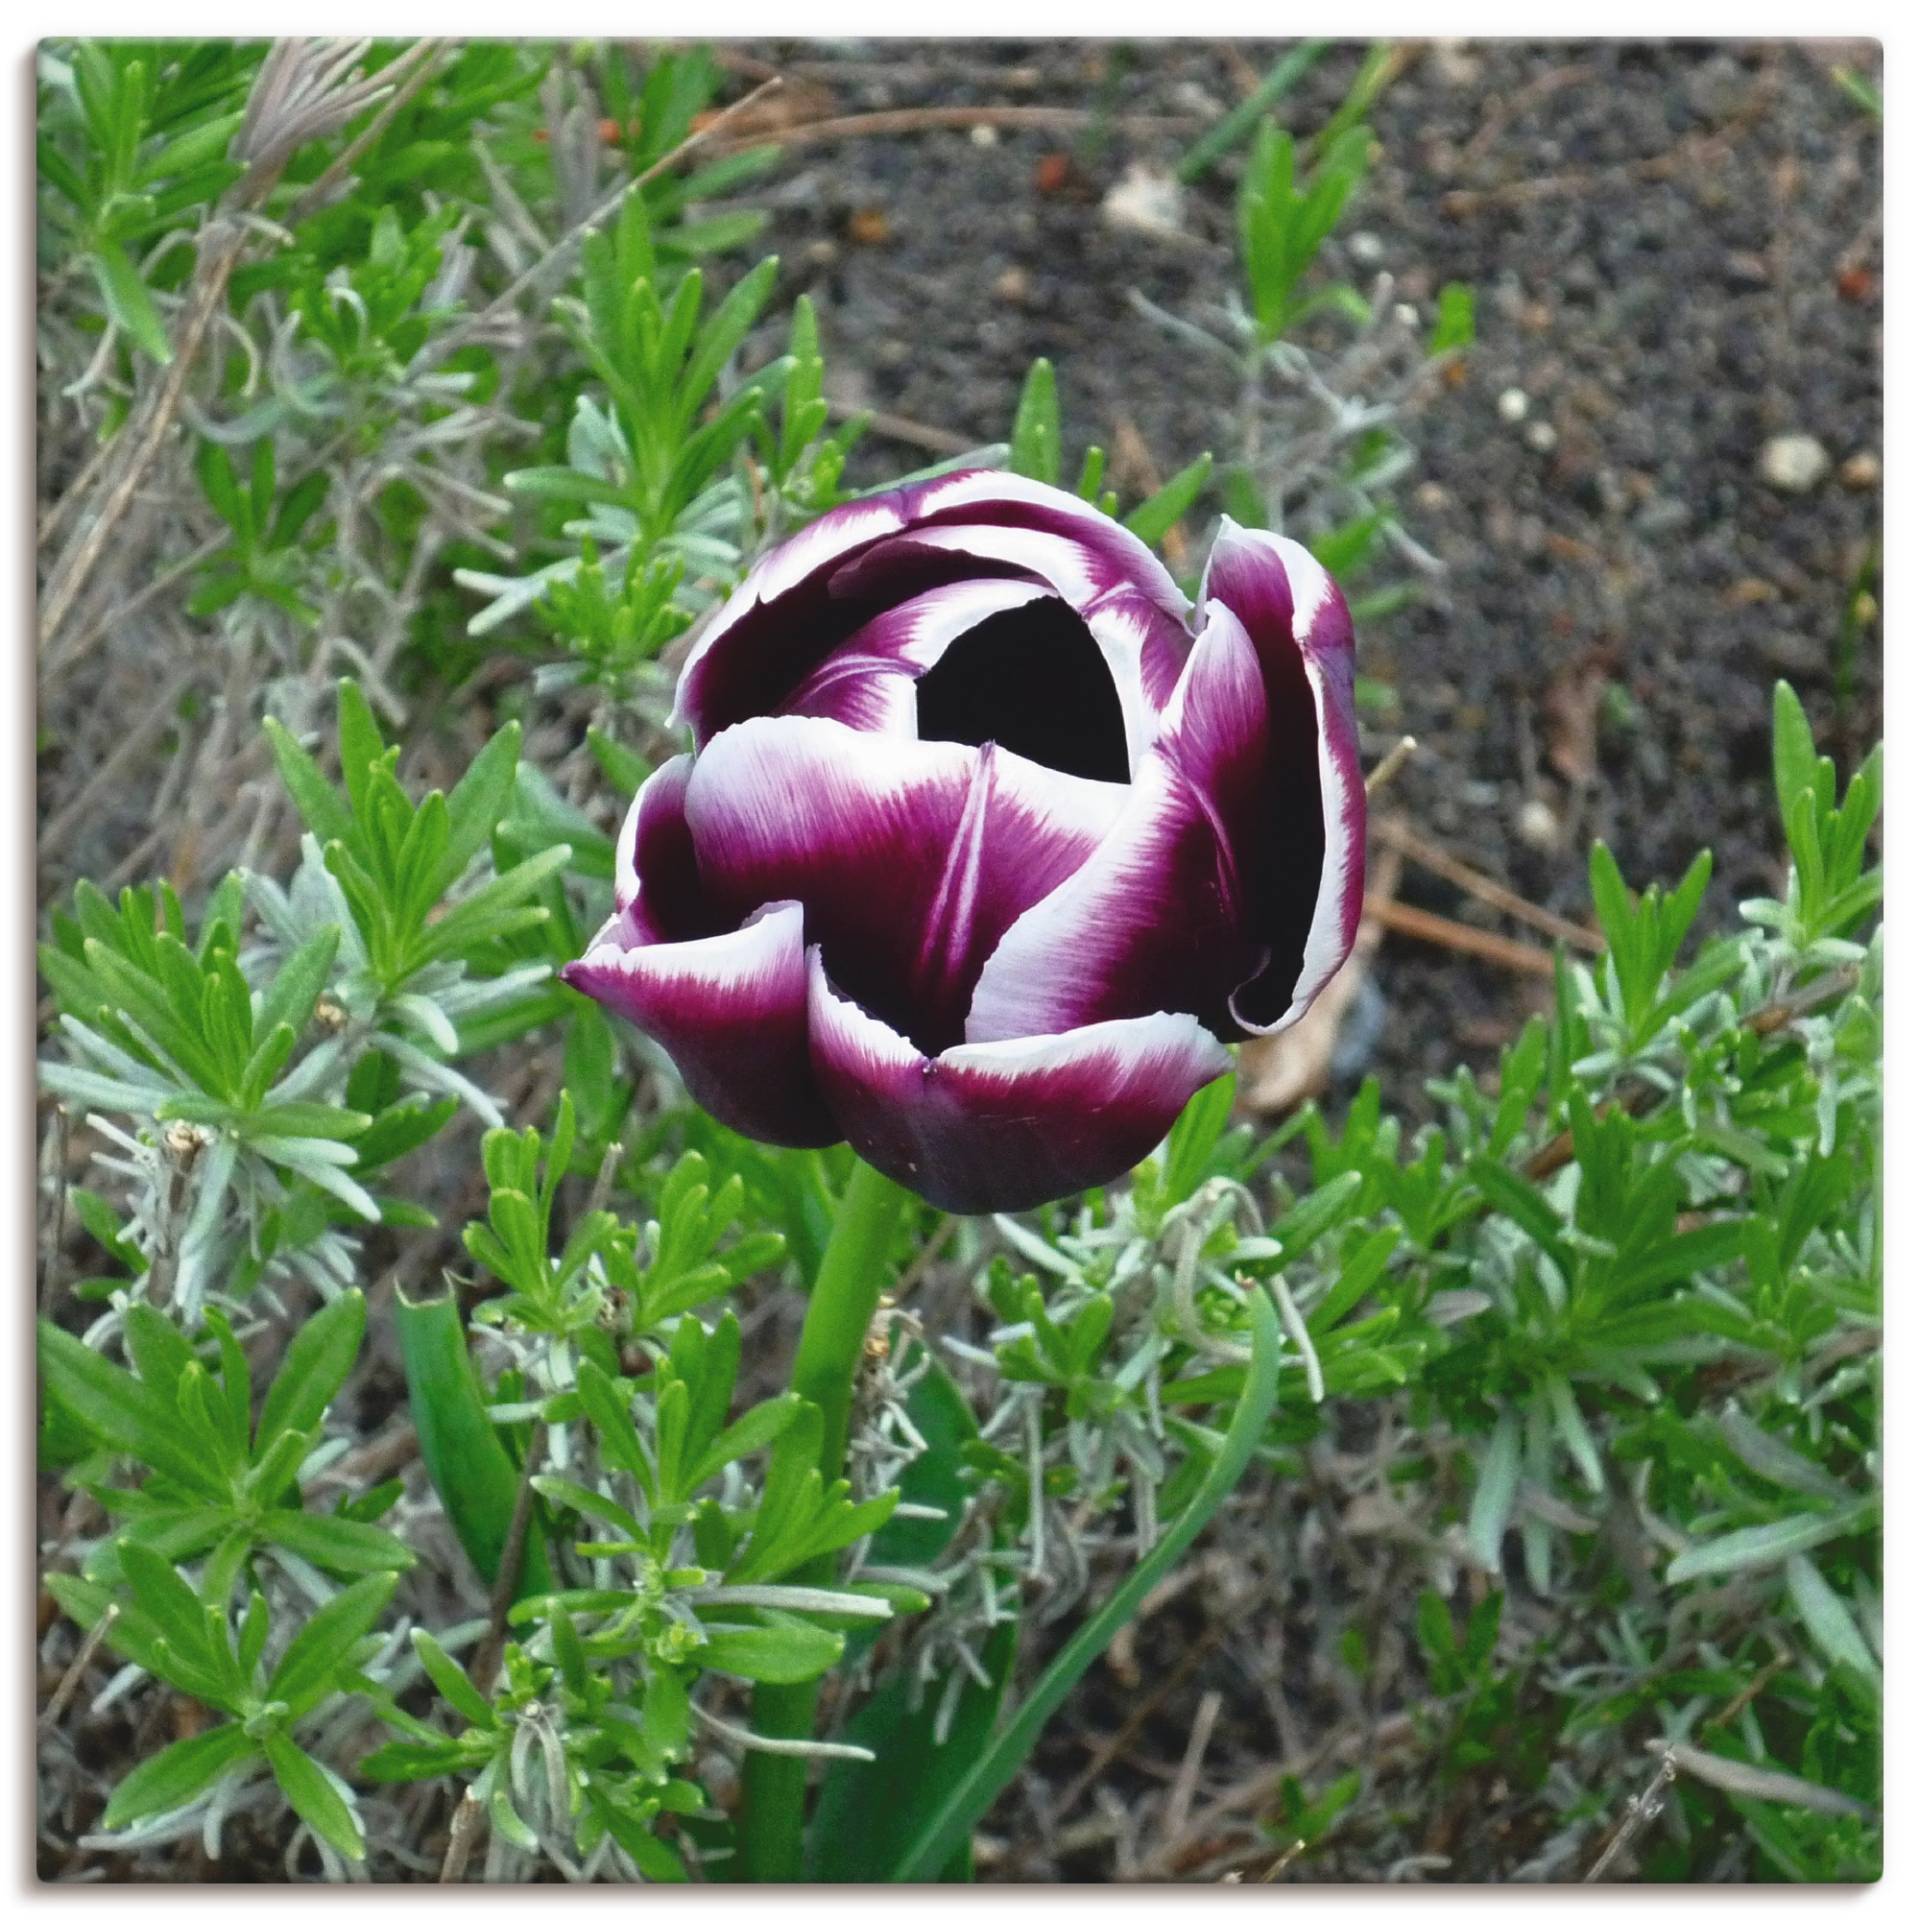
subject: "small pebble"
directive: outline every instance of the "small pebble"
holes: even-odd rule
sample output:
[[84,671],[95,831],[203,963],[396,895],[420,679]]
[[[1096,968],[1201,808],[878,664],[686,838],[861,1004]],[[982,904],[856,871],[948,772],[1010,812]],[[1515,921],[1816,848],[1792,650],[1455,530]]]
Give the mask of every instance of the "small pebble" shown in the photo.
[[1526,444],[1536,452],[1545,453],[1552,451],[1557,444],[1557,432],[1551,423],[1544,420],[1536,420],[1527,425],[1524,436]]
[[1400,302],[1395,305],[1393,312],[1395,320],[1402,326],[1410,329],[1420,326],[1420,315],[1418,309],[1410,302]]
[[1801,494],[1809,492],[1823,480],[1831,468],[1831,458],[1817,439],[1805,432],[1777,436],[1767,442],[1761,453],[1759,464],[1760,477],[1769,485],[1782,492]]
[[1357,231],[1348,240],[1348,250],[1353,260],[1359,265],[1368,266],[1376,265],[1383,259],[1385,252],[1384,244],[1378,236],[1368,231]]
[[1021,304],[1025,302],[1030,288],[1030,281],[1027,272],[1017,264],[1005,269],[992,283],[992,290],[996,297],[1008,303]]
[[1561,830],[1560,818],[1551,805],[1542,798],[1533,795],[1522,804],[1515,822],[1516,833],[1523,842],[1538,851],[1549,852],[1558,847]]
[[1881,476],[1881,462],[1872,451],[1863,450],[1850,455],[1839,468],[1839,478],[1843,486],[1853,491],[1869,491],[1879,484]]
[[1141,163],[1134,163],[1107,194],[1102,202],[1102,213],[1110,226],[1163,238],[1183,235],[1183,193],[1176,179]]
[[1509,387],[1499,394],[1497,405],[1500,417],[1510,424],[1516,424],[1525,419],[1529,410],[1529,399],[1524,391],[1516,387]]
[[982,123],[974,126],[970,131],[970,139],[973,145],[980,148],[991,148],[997,146],[1000,137],[998,128],[990,124]]

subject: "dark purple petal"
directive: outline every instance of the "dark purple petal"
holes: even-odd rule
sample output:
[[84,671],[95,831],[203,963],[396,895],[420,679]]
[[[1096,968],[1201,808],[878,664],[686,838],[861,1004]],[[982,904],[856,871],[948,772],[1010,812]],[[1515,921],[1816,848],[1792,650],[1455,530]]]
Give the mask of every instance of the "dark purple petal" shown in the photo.
[[1049,1032],[1161,1008],[1193,1012],[1218,1032],[1273,1032],[1293,1023],[1344,960],[1357,930],[1364,884],[1365,802],[1352,697],[1352,627],[1336,588],[1302,547],[1267,534],[1245,534],[1229,523],[1219,538],[1203,592],[1203,628],[1118,827],[1086,866],[1016,923],[985,965],[966,1024],[969,1040]]
[[1227,996],[1261,961],[1241,927],[1241,884],[1229,822],[1249,810],[1266,757],[1268,731],[1259,666],[1251,641],[1232,613],[1216,608],[1196,645],[1155,744],[1138,767],[1125,809],[1115,827],[1088,861],[1015,923],[985,963],[965,1026],[969,1041],[995,1041],[1161,1011],[1192,1012],[1224,1032]]
[[734,931],[704,938],[650,943],[637,933],[631,918],[616,913],[583,956],[561,970],[564,981],[649,1034],[671,1057],[694,1098],[720,1121],[755,1139],[788,1146],[822,1146],[838,1141],[842,1134],[821,1099],[811,1071],[807,1027],[807,985],[802,908],[794,901],[770,904]]
[[[794,690],[874,617],[903,600],[959,580],[1019,577],[1046,582],[1088,619],[1103,601],[1119,611],[1096,636],[1112,661],[1124,703],[1157,711],[1184,655],[1186,600],[1160,562],[1138,538],[1072,495],[1004,473],[973,472],[948,476],[834,510],[762,559],[706,628],[682,667],[674,718],[692,725],[702,746],[725,727],[758,714],[788,710]],[[1149,729],[1129,722],[1143,744]]]
[[831,510],[760,559],[704,629],[681,667],[672,724],[691,724],[701,743],[720,727],[754,711],[755,682],[783,687],[828,649],[807,629],[824,611],[826,576],[835,562],[908,523],[902,496],[892,493]]
[[1088,550],[1095,594],[1132,590],[1181,623],[1189,611],[1188,601],[1158,557],[1142,541],[1096,507],[1073,494],[1018,475],[988,470],[974,470],[933,480],[917,490],[912,512],[915,523],[958,521],[985,526],[1022,527],[1067,538]]
[[1062,775],[1003,750],[858,733],[827,719],[786,716],[747,721],[722,733],[699,758],[687,792],[687,813],[704,889],[729,912],[744,912],[766,899],[798,899],[805,905],[808,942],[819,943],[850,990],[930,1048],[957,1038],[980,967],[1009,924],[1087,859],[1125,803],[1124,787]]
[[1345,598],[1321,564],[1301,544],[1266,532],[1244,530],[1226,521],[1209,557],[1201,598],[1230,606],[1243,621],[1260,655],[1275,729],[1266,805],[1289,819],[1305,807],[1319,816],[1319,839],[1304,833],[1276,840],[1274,860],[1251,881],[1250,918],[1271,955],[1268,966],[1233,995],[1233,1016],[1250,1032],[1273,1032],[1294,1023],[1345,961],[1359,928],[1365,888],[1366,796],[1354,702],[1354,632]]
[[685,795],[693,767],[693,755],[681,755],[658,768],[637,791],[616,841],[615,902],[617,912],[628,919],[634,938],[651,942],[699,937],[720,932],[738,922],[717,919],[701,890],[695,853],[684,815]]
[[1104,1023],[1056,1036],[955,1047],[932,1058],[835,989],[817,947],[810,952],[810,1023],[815,1071],[836,1116],[857,1152],[890,1177],[951,1212],[1018,1211],[1107,1183],[1135,1165],[1162,1139],[1192,1094],[1231,1066],[1224,1048],[1190,1016],[1167,1014]]
[[852,634],[813,670],[781,705],[783,712],[833,719],[862,732],[891,732],[910,739],[915,737],[914,683],[940,660],[952,643],[985,621],[1042,597],[1048,589],[1033,580],[970,579],[938,587],[887,609]]

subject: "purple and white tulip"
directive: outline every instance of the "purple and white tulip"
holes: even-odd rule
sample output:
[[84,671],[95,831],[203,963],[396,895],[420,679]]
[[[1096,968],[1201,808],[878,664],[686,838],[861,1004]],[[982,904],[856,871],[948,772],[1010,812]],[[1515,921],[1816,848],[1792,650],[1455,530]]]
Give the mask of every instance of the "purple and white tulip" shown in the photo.
[[764,558],[707,627],[681,670],[675,713],[697,744],[647,779],[619,835],[615,912],[564,978],[654,1037],[713,1115],[755,1139],[802,1147],[841,1141],[930,1202],[956,1212],[1023,1209],[1112,1180],[1154,1148],[1193,1093],[1230,1067],[1223,1041],[1280,1031],[1298,1019],[1349,954],[1362,908],[1366,800],[1354,726],[1352,626],[1342,594],[1301,545],[1226,523],[1213,546],[1195,610],[1145,544],[1077,497],[1000,472],[951,475],[832,511]]

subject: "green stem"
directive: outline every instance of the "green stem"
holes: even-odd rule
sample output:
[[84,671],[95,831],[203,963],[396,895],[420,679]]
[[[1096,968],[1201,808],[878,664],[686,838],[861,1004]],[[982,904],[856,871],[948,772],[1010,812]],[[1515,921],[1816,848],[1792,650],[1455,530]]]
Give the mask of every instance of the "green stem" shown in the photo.
[[[840,1200],[812,1290],[793,1367],[791,1388],[817,1405],[822,1415],[821,1473],[830,1482],[843,1471],[853,1384],[867,1334],[888,1274],[887,1255],[907,1193],[863,1161],[858,1161]],[[755,1883],[792,1882],[801,1879],[807,1762],[800,1756],[750,1751],[743,1770],[744,1806],[739,1826],[741,1878]],[[763,1737],[801,1741],[813,1737],[818,1682],[789,1686],[756,1686],[752,1727]],[[794,1575],[802,1584],[833,1578],[832,1559]]]

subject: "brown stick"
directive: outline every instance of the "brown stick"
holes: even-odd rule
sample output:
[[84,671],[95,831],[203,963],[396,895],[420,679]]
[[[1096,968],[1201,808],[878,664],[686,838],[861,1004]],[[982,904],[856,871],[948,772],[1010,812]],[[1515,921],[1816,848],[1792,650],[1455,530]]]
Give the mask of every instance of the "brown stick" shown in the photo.
[[82,1675],[120,1616],[120,1608],[117,1603],[110,1605],[87,1634],[40,1718],[41,1728],[51,1728],[58,1723],[77,1688]]
[[491,1595],[487,1631],[476,1650],[468,1675],[482,1695],[489,1693],[498,1670],[507,1628],[507,1617],[522,1568],[531,1521],[534,1493],[533,1482],[544,1447],[545,1426],[536,1422],[530,1436],[515,1503]]
[[950,430],[929,425],[898,414],[828,399],[828,416],[840,420],[858,417],[864,418],[871,430],[887,438],[940,455],[958,455],[969,451],[978,443]]
[[1534,903],[1465,863],[1426,837],[1397,815],[1379,818],[1375,829],[1382,839],[1418,863],[1443,876],[1471,896],[1551,936],[1593,953],[1605,952],[1605,940],[1598,933]]
[[1365,901],[1365,913],[1392,931],[1483,959],[1519,972],[1552,979],[1556,968],[1552,954],[1542,948],[1478,929],[1402,902],[1371,896]]
[[721,155],[760,146],[812,144],[859,137],[903,135],[943,129],[968,130],[981,125],[1005,130],[1075,131],[1093,124],[1107,124],[1134,133],[1185,133],[1196,124],[1192,116],[1110,116],[1098,110],[1055,106],[923,106],[820,119],[789,128],[738,136],[719,145]]
[[209,228],[194,279],[192,300],[172,347],[172,360],[164,378],[131,428],[125,459],[92,524],[65,549],[48,582],[39,625],[39,648],[47,652],[136,496],[148,470],[164,442],[185,392],[187,378],[221,303],[245,243],[246,229],[236,225]]

